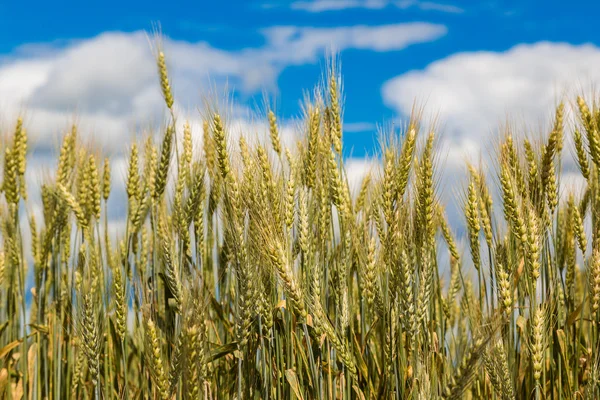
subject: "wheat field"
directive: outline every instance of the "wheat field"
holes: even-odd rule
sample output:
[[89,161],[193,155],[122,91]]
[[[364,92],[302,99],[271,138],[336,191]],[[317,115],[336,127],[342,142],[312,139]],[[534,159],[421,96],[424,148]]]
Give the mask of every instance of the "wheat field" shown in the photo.
[[[0,399],[476,399],[594,399],[600,397],[600,111],[596,102],[578,97],[558,102],[548,131],[536,136],[508,128],[495,139],[492,161],[465,166],[466,178],[456,197],[462,207],[463,235],[450,223],[438,191],[441,162],[437,141],[440,136],[416,110],[399,131],[382,136],[378,168],[366,176],[354,194],[344,167],[342,109],[338,70],[333,66],[303,104],[301,130],[293,146],[285,147],[274,111],[264,115],[270,131],[264,143],[247,135],[233,141],[226,116],[215,106],[202,108],[203,132],[193,132],[189,123],[178,119],[163,52],[157,52],[157,74],[169,118],[157,141],[151,136],[130,145],[126,179],[127,223],[116,239],[108,232],[108,199],[117,176],[111,176],[110,161],[81,139],[76,125],[62,137],[55,172],[43,180],[40,199],[29,197],[25,176],[28,147],[27,126],[21,117],[2,138],[2,179],[0,207]],[[582,191],[561,183],[566,158],[578,165]],[[36,201],[43,209],[41,221],[29,210]]]

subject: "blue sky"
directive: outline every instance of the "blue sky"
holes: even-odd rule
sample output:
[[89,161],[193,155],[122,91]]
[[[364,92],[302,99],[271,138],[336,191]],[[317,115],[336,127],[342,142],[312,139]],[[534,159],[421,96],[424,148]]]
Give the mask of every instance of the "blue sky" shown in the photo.
[[432,115],[438,115],[444,164],[441,180],[447,189],[464,168],[464,158],[478,159],[491,146],[494,130],[509,116],[518,122],[527,120],[533,130],[546,124],[557,100],[574,88],[586,91],[600,80],[600,38],[596,26],[600,6],[595,2],[580,2],[576,8],[561,1],[508,1],[342,0],[183,2],[170,6],[166,2],[109,0],[101,2],[0,1],[0,130],[11,125],[15,115],[24,112],[36,150],[32,162],[42,166],[48,157],[44,150],[56,145],[56,137],[75,118],[83,124],[83,130],[109,152],[117,152],[146,123],[156,123],[156,115],[163,112],[150,47],[143,31],[151,32],[157,22],[162,28],[173,84],[182,114],[193,120],[199,118],[194,106],[202,103],[202,94],[213,88],[221,94],[226,83],[235,90],[232,117],[241,129],[251,133],[260,130],[252,113],[260,113],[265,93],[274,101],[282,126],[292,137],[302,95],[318,82],[324,67],[328,48],[340,51],[345,93],[345,144],[351,173],[360,176],[372,163],[363,157],[374,154],[376,124],[386,124],[406,116],[415,100],[425,104]]
[[[167,5],[163,2],[110,0],[99,2],[62,1],[58,3],[37,1],[20,2],[12,1],[0,3],[0,56],[12,57],[35,43],[58,48],[69,45],[73,40],[91,39],[105,32],[124,32],[151,31],[154,23],[160,23],[163,33],[173,39],[192,43],[205,42],[218,49],[236,51],[247,48],[259,48],[266,43],[261,30],[275,26],[291,26],[329,29],[362,25],[373,27],[406,23],[423,22],[445,27],[446,33],[436,39],[397,50],[377,51],[348,47],[341,52],[346,93],[346,122],[353,124],[350,130],[388,121],[398,115],[398,111],[385,102],[381,95],[381,87],[385,81],[409,71],[422,69],[431,63],[456,53],[486,51],[503,52],[518,44],[546,41],[576,44],[597,43],[599,39],[593,15],[600,15],[600,5],[591,1],[576,7],[566,7],[563,1],[534,2],[530,1],[483,1],[479,2],[354,0],[278,1],[273,0],[212,2],[200,1]],[[284,67],[276,79],[276,88],[267,88],[277,100],[279,114],[284,117],[296,115],[303,92],[317,81],[324,66],[322,53],[318,60]],[[358,132],[348,132],[346,140],[350,142],[354,155],[363,155],[373,142]],[[238,95],[241,102],[251,105],[262,102],[262,92],[259,87]],[[432,94],[425,91],[418,96],[422,101]]]
[[[37,1],[18,2],[8,1],[0,3],[0,54],[9,55],[22,46],[36,43],[60,46],[74,39],[88,39],[108,31],[134,32],[141,30],[151,30],[154,23],[159,22],[165,34],[174,39],[192,42],[205,41],[218,49],[233,50],[261,46],[265,41],[259,30],[276,25],[304,26],[329,28],[340,26],[367,25],[373,26],[411,22],[425,22],[444,25],[448,34],[435,41],[409,47],[400,51],[377,52],[351,49],[342,52],[344,78],[347,95],[346,112],[349,122],[379,122],[391,119],[395,111],[384,105],[380,93],[380,88],[383,82],[406,71],[423,68],[432,62],[458,52],[488,50],[493,51],[504,51],[519,43],[535,43],[541,41],[566,42],[574,44],[597,43],[599,38],[594,16],[600,14],[600,5],[592,1],[580,3],[578,7],[566,7],[563,1],[524,1],[436,2],[443,7],[428,9],[417,4],[397,7],[390,1],[383,1],[376,7],[368,8],[368,1],[339,1],[339,8],[312,12],[307,6],[311,1],[199,1],[179,2],[175,5],[151,1],[108,1],[99,2],[63,1],[58,3]],[[277,81],[279,102],[283,115],[291,115],[297,112],[297,103],[304,89],[314,84],[323,65],[322,61],[283,70]],[[355,5],[363,2],[364,8]]]

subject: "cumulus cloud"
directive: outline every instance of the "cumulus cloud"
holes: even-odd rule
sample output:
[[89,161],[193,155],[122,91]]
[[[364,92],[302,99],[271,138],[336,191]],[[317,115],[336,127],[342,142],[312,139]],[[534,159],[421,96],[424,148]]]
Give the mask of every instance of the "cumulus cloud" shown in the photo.
[[[582,92],[589,93],[592,83],[600,81],[600,48],[592,45],[576,45],[542,42],[542,43],[518,45],[505,52],[481,52],[459,53],[433,63],[422,70],[412,71],[391,79],[382,86],[382,95],[385,103],[402,115],[409,115],[415,100],[426,103],[426,118],[438,118],[440,130],[440,147],[445,160],[441,183],[446,189],[447,194],[451,194],[465,172],[465,159],[478,163],[480,157],[487,158],[492,150],[499,130],[508,121],[519,130],[525,129],[533,135],[548,131],[554,109],[560,100],[570,101],[574,95]],[[567,172],[574,167],[568,152],[565,158]]]
[[409,0],[399,0],[395,1],[387,0],[315,0],[311,1],[295,1],[289,6],[293,9],[311,12],[336,11],[348,9],[358,9],[356,8],[377,10],[391,6],[403,9],[414,7],[424,11],[437,11],[451,13],[462,13],[463,9],[453,5],[429,1]]
[[[76,119],[84,134],[93,134],[94,141],[109,151],[122,148],[123,142],[131,138],[131,133],[150,126],[157,127],[165,121],[165,109],[159,89],[155,62],[148,39],[143,32],[126,33],[109,32],[90,39],[66,42],[59,46],[45,45],[27,45],[0,60],[0,121],[13,121],[17,114],[25,112],[27,125],[33,142],[39,145],[55,145],[59,135]],[[412,44],[434,40],[446,32],[445,26],[422,23],[409,23],[372,27],[364,26],[321,28],[278,26],[262,30],[265,40],[264,46],[233,51],[218,49],[205,42],[195,43],[165,39],[164,48],[170,62],[169,68],[180,116],[193,119],[199,119],[195,108],[202,103],[203,96],[216,90],[220,92],[227,86],[246,94],[275,89],[278,75],[288,66],[315,62],[328,49],[339,51],[351,48],[376,51],[399,50]],[[248,109],[236,103],[233,107],[233,119],[243,120],[248,117]]]
[[554,107],[565,94],[573,95],[573,87],[578,91],[589,89],[589,84],[600,80],[600,70],[596,67],[600,62],[600,49],[592,45],[573,46],[568,44],[546,43],[519,45],[505,52],[477,52],[456,54],[431,64],[423,70],[409,72],[390,80],[383,85],[382,94],[386,104],[404,115],[409,114],[416,98],[426,102],[427,110],[437,114],[444,128],[444,137],[454,144],[473,146],[469,149],[479,148],[487,142],[498,126],[506,121],[507,116],[516,121],[535,122],[529,129],[537,129],[549,120]]

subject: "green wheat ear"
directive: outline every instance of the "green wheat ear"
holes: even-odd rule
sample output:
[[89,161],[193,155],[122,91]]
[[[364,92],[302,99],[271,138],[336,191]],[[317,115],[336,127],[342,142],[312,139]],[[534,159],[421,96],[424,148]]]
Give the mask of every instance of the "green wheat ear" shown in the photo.
[[[72,125],[57,147],[55,174],[44,174],[37,191],[30,160],[36,149],[26,119],[18,118],[1,139],[0,166],[0,398],[89,399],[119,398],[200,399],[432,399],[600,398],[600,315],[600,100],[560,101],[539,137],[518,126],[501,131],[476,166],[467,163],[463,193],[444,188],[442,157],[446,131],[433,132],[416,107],[400,130],[383,131],[380,152],[374,155],[367,175],[358,183],[344,155],[343,94],[338,68],[332,64],[325,80],[305,97],[295,139],[283,142],[282,128],[290,121],[268,109],[257,132],[232,130],[227,106],[211,100],[201,109],[202,133],[194,131],[195,115],[179,115],[162,47],[155,53],[159,87],[167,107],[164,130],[148,132],[143,142],[134,142],[111,155],[84,143],[78,125]],[[579,197],[573,190],[572,176],[582,185]],[[120,156],[127,160],[122,172],[116,168]],[[240,148],[232,151],[229,141],[235,139]]]

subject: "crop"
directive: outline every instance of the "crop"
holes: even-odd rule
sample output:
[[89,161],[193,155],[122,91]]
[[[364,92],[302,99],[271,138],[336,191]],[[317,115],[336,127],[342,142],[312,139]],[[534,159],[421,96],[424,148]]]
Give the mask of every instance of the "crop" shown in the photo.
[[[41,184],[41,199],[29,198],[25,176],[28,144],[26,126],[20,118],[3,141],[0,215],[0,399],[40,398],[267,399],[598,398],[600,391],[600,109],[579,97],[571,104],[558,103],[548,134],[535,137],[507,130],[496,138],[497,151],[487,165],[470,165],[462,194],[465,234],[456,238],[438,194],[437,131],[426,128],[418,111],[398,130],[384,135],[380,151],[381,168],[370,172],[356,193],[352,193],[344,166],[341,96],[336,65],[305,103],[298,142],[288,147],[281,137],[276,114],[269,110],[264,117],[269,131],[265,143],[246,134],[233,142],[227,119],[213,106],[202,110],[203,132],[194,132],[186,121],[179,121],[163,52],[157,52],[159,80],[169,117],[157,142],[151,137],[130,145],[126,180],[127,216],[125,231],[116,239],[109,233],[107,210],[113,182],[108,158],[82,142],[76,125],[64,135],[58,154],[56,173]],[[564,157],[572,157],[582,173],[583,191],[576,192],[561,184]],[[41,220],[30,210],[35,202],[41,204]],[[577,117],[567,123],[569,109]]]

